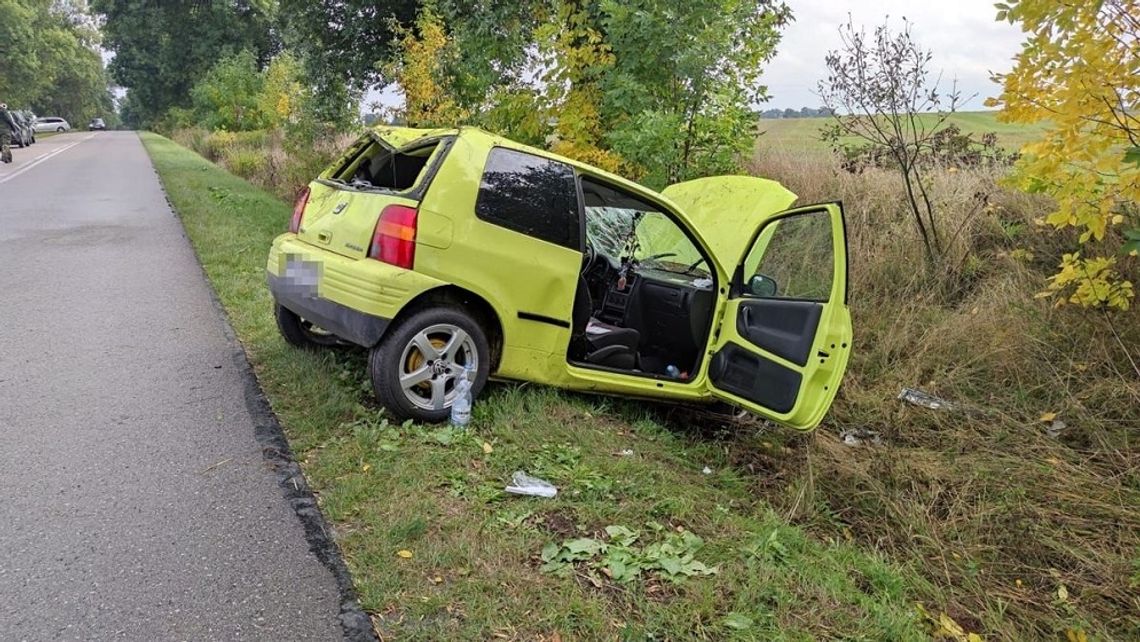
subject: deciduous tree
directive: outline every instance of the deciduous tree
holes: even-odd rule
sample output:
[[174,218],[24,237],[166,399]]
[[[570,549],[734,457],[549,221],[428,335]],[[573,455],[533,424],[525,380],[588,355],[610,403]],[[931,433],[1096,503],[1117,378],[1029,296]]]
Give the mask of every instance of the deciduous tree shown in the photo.
[[271,0],[165,0],[158,2],[147,0],[92,0],[91,5],[104,19],[105,46],[116,54],[109,67],[116,81],[130,91],[133,112],[145,123],[156,121],[172,107],[190,105],[190,89],[219,59],[245,50],[252,51],[260,66],[265,64],[280,47],[272,27],[275,20],[276,3]]
[[1044,123],[1042,138],[1023,147],[1015,181],[1026,191],[1047,193],[1056,200],[1056,210],[1043,221],[1057,229],[1076,228],[1082,247],[1063,256],[1058,273],[1051,278],[1044,295],[1084,306],[1128,309],[1135,294],[1129,275],[1135,275],[1140,239],[1140,3],[1136,0],[1103,0],[1083,2],[1058,2],[1050,0],[1012,0],[998,4],[998,19],[1020,24],[1027,37],[1012,72],[996,77],[1002,84],[1002,95],[987,104],[1004,107],[998,119],[1019,123]]

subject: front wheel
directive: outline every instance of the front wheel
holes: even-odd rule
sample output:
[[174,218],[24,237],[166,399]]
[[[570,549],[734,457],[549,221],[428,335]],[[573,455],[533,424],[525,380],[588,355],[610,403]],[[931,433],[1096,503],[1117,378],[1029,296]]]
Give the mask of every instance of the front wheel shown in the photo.
[[63,127],[59,127],[56,131],[59,133],[63,133],[67,130]]
[[469,365],[475,373],[471,394],[478,395],[490,373],[490,348],[484,329],[461,308],[448,306],[425,309],[415,313],[392,328],[370,354],[369,372],[377,398],[395,417],[431,423],[441,422],[447,419],[456,396],[456,384]]

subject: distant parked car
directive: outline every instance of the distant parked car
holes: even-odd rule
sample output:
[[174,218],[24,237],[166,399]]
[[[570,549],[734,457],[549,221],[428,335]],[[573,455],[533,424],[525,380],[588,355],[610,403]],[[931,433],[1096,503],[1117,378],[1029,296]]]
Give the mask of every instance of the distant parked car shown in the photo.
[[65,132],[70,130],[71,126],[67,121],[62,118],[56,117],[41,117],[36,120],[34,127],[36,132]]
[[106,130],[106,124],[102,118],[95,118],[90,121],[88,128],[90,130]]
[[29,146],[35,142],[35,132],[33,124],[33,119],[31,119],[28,112],[20,111],[12,111],[12,115],[17,127],[13,140],[16,145],[21,148]]

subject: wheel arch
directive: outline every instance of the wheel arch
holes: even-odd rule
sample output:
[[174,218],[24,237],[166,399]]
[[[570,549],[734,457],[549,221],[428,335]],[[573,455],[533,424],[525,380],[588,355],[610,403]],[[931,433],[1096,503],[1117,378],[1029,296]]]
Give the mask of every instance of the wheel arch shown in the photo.
[[455,305],[469,312],[486,332],[491,351],[491,370],[493,374],[498,368],[501,361],[504,343],[504,333],[502,321],[493,306],[483,297],[471,291],[456,285],[450,284],[433,288],[418,295],[406,304],[397,315],[390,327],[393,327],[404,319],[421,310],[442,305]]

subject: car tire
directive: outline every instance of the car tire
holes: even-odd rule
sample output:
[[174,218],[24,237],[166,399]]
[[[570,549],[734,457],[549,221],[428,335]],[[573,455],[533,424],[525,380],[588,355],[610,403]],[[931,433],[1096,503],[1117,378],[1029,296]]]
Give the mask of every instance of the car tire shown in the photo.
[[[463,372],[463,366],[474,362],[475,376],[472,388],[473,396],[478,395],[489,377],[491,364],[491,352],[485,329],[461,307],[443,306],[423,309],[398,322],[371,351],[369,361],[369,375],[378,401],[400,420],[410,419],[426,423],[438,423],[448,419],[456,382]],[[428,346],[429,353],[421,349],[424,345]],[[430,379],[418,379],[417,374]]]
[[63,133],[67,130],[63,127],[60,127],[56,129],[57,133]]
[[279,304],[275,304],[275,315],[277,326],[281,335],[287,343],[295,347],[308,350],[331,347],[341,345],[341,340],[336,336],[321,330],[292,311]]

